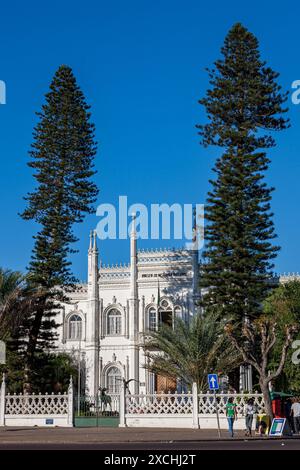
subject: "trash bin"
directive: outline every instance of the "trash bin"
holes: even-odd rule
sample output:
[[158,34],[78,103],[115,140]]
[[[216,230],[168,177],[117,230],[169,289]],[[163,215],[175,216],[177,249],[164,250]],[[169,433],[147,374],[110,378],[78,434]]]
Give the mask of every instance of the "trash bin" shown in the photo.
[[256,418],[256,422],[255,431],[256,434],[260,434],[268,435],[271,423],[271,420],[269,415],[262,414],[258,414]]

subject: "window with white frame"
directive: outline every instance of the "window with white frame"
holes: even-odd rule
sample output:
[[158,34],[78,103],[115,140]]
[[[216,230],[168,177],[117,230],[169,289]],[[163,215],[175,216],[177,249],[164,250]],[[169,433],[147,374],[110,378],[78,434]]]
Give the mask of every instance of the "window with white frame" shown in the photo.
[[181,307],[177,306],[176,306],[174,310],[175,319],[176,318],[181,318],[182,316],[182,312]]
[[153,307],[151,307],[148,312],[148,318],[149,330],[152,331],[156,331],[157,327],[157,318],[156,309]]
[[118,309],[112,309],[108,312],[107,317],[107,334],[110,335],[121,335],[122,322],[122,318],[121,313]]
[[68,334],[69,339],[74,340],[81,340],[82,338],[82,320],[80,316],[76,314],[72,314],[69,320],[69,336]]
[[122,378],[121,372],[118,368],[114,366],[115,367],[110,367],[107,373],[107,389],[108,393],[120,393],[121,388]]

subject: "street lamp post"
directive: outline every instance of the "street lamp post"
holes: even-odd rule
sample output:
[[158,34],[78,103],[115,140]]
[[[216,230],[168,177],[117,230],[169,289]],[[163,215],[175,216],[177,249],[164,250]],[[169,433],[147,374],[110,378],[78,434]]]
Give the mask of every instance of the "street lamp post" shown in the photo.
[[78,359],[78,381],[77,400],[77,412],[78,418],[80,415],[80,401],[81,383],[81,338],[79,342]]

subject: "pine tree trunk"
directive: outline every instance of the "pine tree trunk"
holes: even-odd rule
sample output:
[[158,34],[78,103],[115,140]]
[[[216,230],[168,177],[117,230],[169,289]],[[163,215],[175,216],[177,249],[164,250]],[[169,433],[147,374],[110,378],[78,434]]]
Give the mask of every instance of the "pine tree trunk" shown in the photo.
[[29,369],[27,364],[26,362],[24,370],[23,387],[23,392],[24,394],[28,394],[31,393],[31,386],[29,376]]

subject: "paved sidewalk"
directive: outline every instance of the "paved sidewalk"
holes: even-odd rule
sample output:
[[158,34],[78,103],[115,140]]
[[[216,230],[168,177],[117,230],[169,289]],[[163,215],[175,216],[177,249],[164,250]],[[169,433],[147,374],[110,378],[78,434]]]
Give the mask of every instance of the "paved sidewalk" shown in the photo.
[[[172,429],[150,428],[110,428],[106,427],[92,428],[45,428],[7,427],[5,428],[0,428],[0,443],[57,443],[61,444],[72,443],[91,443],[100,442],[104,443],[149,442],[183,442],[219,440],[217,430]],[[261,439],[265,440],[269,437],[254,436],[251,438],[246,438],[243,431],[237,431],[233,440],[254,440]],[[221,440],[232,440],[226,430],[221,430]],[[295,436],[295,439],[300,439],[300,436]]]

